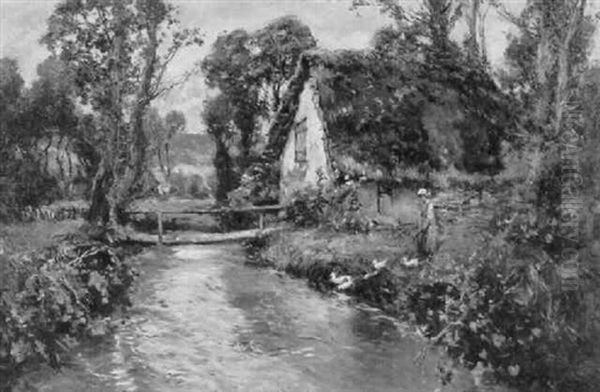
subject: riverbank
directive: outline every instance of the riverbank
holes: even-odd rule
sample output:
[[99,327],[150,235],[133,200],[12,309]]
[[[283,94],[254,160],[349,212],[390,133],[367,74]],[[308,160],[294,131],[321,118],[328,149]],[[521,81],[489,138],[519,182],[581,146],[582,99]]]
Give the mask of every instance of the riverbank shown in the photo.
[[19,223],[3,226],[0,230],[0,384],[0,390],[10,390],[14,381],[23,370],[41,361],[57,368],[61,363],[61,355],[69,350],[81,337],[102,335],[108,331],[111,324],[110,315],[121,307],[129,304],[128,289],[136,275],[126,258],[132,253],[132,249],[115,249],[101,242],[95,241],[81,233],[80,228],[83,222],[77,219],[57,222],[50,221]]
[[[400,264],[403,257],[412,258],[416,250],[411,241],[401,234],[391,231],[382,231],[365,234],[344,234],[316,229],[305,229],[303,230],[291,230],[271,235],[263,246],[254,256],[254,261],[267,264],[279,270],[284,271],[295,277],[307,278],[311,286],[321,291],[335,290],[336,285],[330,278],[332,273],[341,276],[349,276],[356,282],[345,291],[356,296],[360,299],[393,314],[400,314],[398,295],[402,280],[409,280],[417,273]],[[368,279],[360,278],[375,271],[373,260],[387,263],[386,269]]]
[[[555,272],[537,250],[518,248],[499,238],[478,238],[470,233],[447,228],[446,240],[431,261],[413,263],[415,251],[412,237],[407,233],[385,231],[355,234],[319,229],[300,229],[279,233],[255,242],[248,247],[249,262],[268,265],[294,276],[307,279],[311,286],[323,292],[342,291],[360,301],[376,307],[395,317],[409,322],[434,344],[442,346],[449,356],[471,370],[478,385],[502,383],[529,391],[593,391],[600,378],[597,358],[583,336],[573,337],[575,314],[581,310],[564,295],[545,292],[545,274]],[[548,313],[547,301],[554,301],[556,308]]]
[[[439,350],[429,348],[424,341],[415,338],[406,325],[370,306],[356,304],[347,295],[323,295],[308,287],[305,282],[267,268],[254,268],[245,264],[243,248],[238,244],[151,247],[135,258],[141,271],[132,291],[132,306],[112,334],[76,348],[62,372],[54,372],[46,367],[28,375],[28,388],[14,390],[32,392],[120,392],[124,391],[171,392],[193,391],[232,392],[258,391],[319,392],[341,391],[348,392],[376,391],[383,392],[472,392],[469,374],[461,373],[453,385],[440,386],[435,367],[440,358]],[[413,359],[423,352],[428,353],[417,363]]]

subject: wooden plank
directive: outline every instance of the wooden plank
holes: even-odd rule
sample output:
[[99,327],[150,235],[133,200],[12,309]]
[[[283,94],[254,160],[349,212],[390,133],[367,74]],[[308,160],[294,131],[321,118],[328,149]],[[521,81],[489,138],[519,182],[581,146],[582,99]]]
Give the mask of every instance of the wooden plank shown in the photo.
[[[187,232],[183,232],[163,234],[162,244],[166,245],[201,244],[209,244],[238,241],[254,238],[282,230],[286,228],[282,226],[280,227],[274,227],[263,229],[258,229],[244,230],[226,233],[209,233]],[[130,232],[123,240],[143,244],[157,244],[157,235],[135,232]]]
[[159,211],[155,214],[157,215],[158,227],[158,244],[161,245],[162,245],[163,241],[163,231],[162,216],[162,212]]
[[[216,214],[228,212],[261,212],[265,213],[270,212],[277,212],[284,208],[283,206],[279,205],[273,205],[269,206],[255,206],[239,208],[231,208],[209,209],[195,209],[176,211],[162,211],[162,214]],[[153,214],[156,212],[154,211],[139,210],[141,211],[127,211],[124,213],[130,215],[141,214]]]

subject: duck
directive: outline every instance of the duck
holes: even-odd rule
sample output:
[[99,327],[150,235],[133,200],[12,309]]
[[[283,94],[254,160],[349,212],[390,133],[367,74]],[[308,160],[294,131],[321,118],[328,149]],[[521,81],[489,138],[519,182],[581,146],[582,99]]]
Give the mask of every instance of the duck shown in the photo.
[[339,276],[334,272],[331,272],[330,277],[330,281],[335,284],[337,285],[337,289],[340,290],[345,290],[349,288],[354,284],[354,280],[351,276],[347,275],[343,275]]
[[380,270],[376,270],[365,274],[363,277],[364,281],[365,280],[369,279],[377,275],[382,271]]
[[379,270],[387,266],[388,259],[386,259],[379,261],[376,259],[375,258],[372,262],[373,267],[377,270]]
[[419,266],[419,260],[416,258],[410,259],[410,260],[405,256],[403,257],[402,258],[402,265],[404,265],[406,267],[410,268]]

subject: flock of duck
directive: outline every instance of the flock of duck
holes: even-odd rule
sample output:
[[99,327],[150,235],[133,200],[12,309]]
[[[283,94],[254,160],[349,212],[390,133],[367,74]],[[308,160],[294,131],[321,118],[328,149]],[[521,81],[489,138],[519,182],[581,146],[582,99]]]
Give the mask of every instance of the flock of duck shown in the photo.
[[[349,275],[339,275],[334,271],[330,272],[329,281],[336,285],[336,289],[340,291],[348,290],[350,288],[359,280],[364,280],[369,279],[377,275],[387,267],[388,259],[379,260],[375,259],[371,262],[374,270],[360,277],[356,278]],[[416,258],[409,259],[406,257],[401,258],[401,264],[405,267],[410,268],[419,267],[419,260]]]

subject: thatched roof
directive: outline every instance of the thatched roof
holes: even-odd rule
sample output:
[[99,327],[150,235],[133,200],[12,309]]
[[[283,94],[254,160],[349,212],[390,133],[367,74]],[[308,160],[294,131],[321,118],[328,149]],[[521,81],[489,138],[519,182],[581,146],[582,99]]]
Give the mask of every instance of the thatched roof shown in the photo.
[[[264,157],[266,162],[273,164],[280,158],[295,120],[305,83],[313,77],[318,95],[320,116],[328,139],[326,148],[332,163],[345,173],[361,175],[373,179],[389,179],[399,166],[416,167],[423,164],[445,168],[454,166],[474,170],[497,167],[496,153],[499,137],[496,104],[491,110],[488,104],[497,98],[494,90],[485,96],[469,94],[448,81],[435,79],[423,81],[410,79],[410,72],[394,64],[387,63],[369,51],[328,51],[316,49],[302,54],[279,107],[268,130]],[[381,167],[372,164],[376,161]]]

